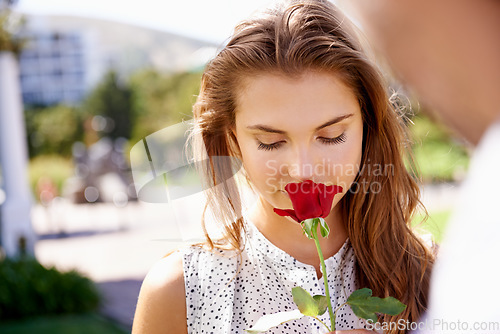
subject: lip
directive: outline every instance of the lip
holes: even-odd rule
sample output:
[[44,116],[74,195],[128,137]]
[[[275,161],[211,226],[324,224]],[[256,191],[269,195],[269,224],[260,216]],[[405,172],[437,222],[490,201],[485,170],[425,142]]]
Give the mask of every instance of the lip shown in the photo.
[[[326,183],[320,182],[314,182],[316,183],[320,183],[325,185],[326,186],[335,186],[343,188],[341,189],[343,190],[339,193],[344,193],[343,189],[345,188],[337,184],[332,182],[324,182]],[[280,189],[276,192],[282,193],[286,195],[288,195],[288,193],[287,191],[283,189]],[[292,183],[301,183],[299,182],[289,182]]]

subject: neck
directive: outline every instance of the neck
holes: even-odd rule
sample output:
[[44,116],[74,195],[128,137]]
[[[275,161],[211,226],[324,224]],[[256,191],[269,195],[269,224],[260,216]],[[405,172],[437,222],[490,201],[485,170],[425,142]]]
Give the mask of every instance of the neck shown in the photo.
[[[306,264],[314,266],[320,277],[320,264],[314,240],[309,239],[304,235],[301,225],[289,217],[282,217],[273,212],[273,208],[264,199],[259,199],[258,203],[250,213],[250,217],[252,221],[262,234],[272,243],[299,261]],[[325,260],[338,252],[347,239],[347,232],[344,226],[338,204],[325,220],[331,229],[328,238],[319,237],[319,241]]]

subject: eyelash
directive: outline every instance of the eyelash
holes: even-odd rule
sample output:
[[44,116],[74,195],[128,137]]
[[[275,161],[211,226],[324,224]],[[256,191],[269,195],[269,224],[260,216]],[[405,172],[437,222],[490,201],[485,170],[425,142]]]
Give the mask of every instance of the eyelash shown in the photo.
[[[331,145],[344,143],[346,139],[346,137],[345,133],[343,133],[337,137],[333,138],[329,138],[319,137],[318,139],[324,144]],[[270,151],[276,149],[277,149],[285,142],[281,141],[280,141],[275,143],[269,144],[259,143],[258,148],[260,150]]]
[[258,148],[260,150],[270,151],[276,149],[280,147],[283,143],[281,140],[280,142],[278,142],[270,144],[259,143]]
[[334,138],[328,138],[320,137],[318,138],[322,143],[327,144],[340,144],[345,142],[346,138],[346,137],[345,133],[342,133],[342,134]]

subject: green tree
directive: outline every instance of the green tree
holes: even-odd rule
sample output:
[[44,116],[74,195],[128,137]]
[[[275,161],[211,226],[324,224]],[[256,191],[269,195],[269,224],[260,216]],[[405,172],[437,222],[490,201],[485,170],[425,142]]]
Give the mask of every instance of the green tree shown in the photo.
[[165,74],[152,70],[146,70],[137,73],[131,77],[130,83],[134,93],[134,107],[137,112],[137,121],[133,130],[133,139],[136,141],[167,126],[172,125],[182,120],[188,119],[192,119],[192,106],[200,89],[201,73],[197,72],[186,72],[174,74]]
[[13,15],[12,13],[11,6],[18,2],[15,0],[0,0],[0,51],[10,51],[19,54],[22,48],[24,41],[16,36],[18,31],[24,24],[24,18],[19,15]]
[[108,120],[111,120],[111,126],[107,126],[103,134],[113,139],[121,137],[129,139],[131,135],[134,119],[134,112],[132,100],[132,92],[130,87],[125,83],[121,82],[115,71],[109,71],[101,82],[90,94],[83,104],[84,113],[91,116],[101,116]]
[[39,109],[29,109],[25,111],[29,150],[31,157],[37,156],[41,154],[53,154],[66,156],[70,156],[73,143],[82,139],[83,131],[82,126],[81,113],[73,107],[61,105]]

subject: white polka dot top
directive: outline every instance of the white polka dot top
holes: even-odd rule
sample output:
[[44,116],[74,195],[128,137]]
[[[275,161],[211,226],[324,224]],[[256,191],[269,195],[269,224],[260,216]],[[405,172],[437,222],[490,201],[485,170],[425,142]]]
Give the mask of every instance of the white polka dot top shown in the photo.
[[[195,246],[182,249],[186,299],[188,333],[193,334],[209,333],[220,334],[246,333],[243,329],[249,329],[262,315],[296,309],[291,293],[292,287],[301,286],[313,295],[320,294],[324,295],[323,278],[318,279],[314,267],[300,262],[274,245],[261,234],[254,225],[249,223],[245,246],[241,256],[241,265],[238,271],[239,260],[234,251],[213,250],[211,252]],[[325,260],[333,309],[344,303],[351,292],[355,290],[355,262],[354,251],[347,240],[337,254]],[[327,329],[312,317],[304,317],[277,326],[265,333],[326,333]],[[363,328],[362,322],[352,312],[349,306],[345,306],[337,312],[337,329],[346,329]],[[327,311],[320,318],[324,323],[329,323],[329,315]]]

